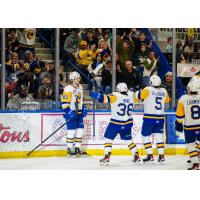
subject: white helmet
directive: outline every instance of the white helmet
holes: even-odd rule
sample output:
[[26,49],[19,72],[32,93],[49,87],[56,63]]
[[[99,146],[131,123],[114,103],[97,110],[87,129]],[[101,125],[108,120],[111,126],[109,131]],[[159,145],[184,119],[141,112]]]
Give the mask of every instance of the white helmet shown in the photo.
[[154,75],[150,77],[150,85],[154,87],[158,87],[161,83],[161,80],[159,76],[155,75]]
[[193,77],[189,82],[187,86],[187,90],[189,93],[192,92],[198,92],[200,89],[200,78],[196,77],[198,78]]
[[127,84],[125,83],[118,83],[116,89],[117,92],[127,92],[128,90]]
[[69,76],[70,81],[74,82],[75,79],[80,78],[80,74],[78,72],[74,71],[75,72],[71,72]]

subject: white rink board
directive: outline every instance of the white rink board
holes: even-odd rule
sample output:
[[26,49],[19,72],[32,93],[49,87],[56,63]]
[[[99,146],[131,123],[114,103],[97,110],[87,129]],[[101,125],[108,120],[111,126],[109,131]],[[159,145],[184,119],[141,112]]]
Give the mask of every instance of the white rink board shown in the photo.
[[[53,132],[61,126],[66,121],[63,117],[61,111],[57,113],[53,112],[51,113],[2,113],[0,116],[0,152],[10,152],[29,151],[39,144]],[[95,132],[93,132],[93,116],[90,112],[84,120],[84,129],[83,144],[86,149],[103,149],[104,140],[103,136],[110,119],[110,113],[104,112],[95,112]],[[40,149],[49,150],[66,150],[66,145],[65,138],[67,133],[66,126],[64,126],[48,140],[43,144],[41,145]],[[141,144],[141,133],[142,119],[144,115],[135,113],[133,120],[133,126],[132,133],[135,144]],[[127,145],[117,137],[114,142],[113,147],[115,149],[123,148],[127,148]]]

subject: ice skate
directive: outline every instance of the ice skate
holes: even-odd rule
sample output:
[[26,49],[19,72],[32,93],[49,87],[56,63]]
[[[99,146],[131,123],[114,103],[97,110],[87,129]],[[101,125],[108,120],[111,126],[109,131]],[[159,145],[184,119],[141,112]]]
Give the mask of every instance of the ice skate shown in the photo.
[[138,152],[136,152],[132,161],[132,162],[136,164],[136,163],[140,163],[141,162]]
[[110,162],[110,157],[111,153],[109,151],[108,155],[105,155],[105,157],[101,159],[100,160],[100,165],[107,166],[108,166],[109,160]]
[[87,152],[83,152],[80,148],[75,147],[75,153],[76,157],[87,156]]
[[158,161],[159,163],[163,163],[165,160],[165,158],[163,154],[159,154]]
[[148,154],[146,158],[143,159],[143,161],[145,164],[148,163],[153,163],[154,159],[152,154]]
[[71,149],[73,148],[68,148],[67,151],[68,157],[73,157],[77,154]]
[[199,170],[199,164],[197,163],[193,163],[193,165],[189,168],[187,169],[190,170]]

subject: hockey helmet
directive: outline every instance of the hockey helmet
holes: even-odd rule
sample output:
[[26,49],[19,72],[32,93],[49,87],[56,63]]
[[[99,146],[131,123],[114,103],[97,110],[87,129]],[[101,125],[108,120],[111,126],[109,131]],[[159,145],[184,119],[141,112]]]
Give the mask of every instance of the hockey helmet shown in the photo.
[[196,77],[198,78],[193,77],[189,82],[187,86],[187,92],[189,93],[194,92],[198,92],[200,89],[200,78]]
[[155,75],[154,75],[150,77],[150,85],[154,87],[156,87],[160,86],[161,82],[161,80],[159,76]]
[[116,91],[121,93],[122,92],[127,92],[128,90],[128,88],[126,83],[118,83],[116,89]]
[[74,71],[75,72],[71,72],[69,76],[70,81],[74,82],[75,79],[80,78],[80,74],[78,72]]

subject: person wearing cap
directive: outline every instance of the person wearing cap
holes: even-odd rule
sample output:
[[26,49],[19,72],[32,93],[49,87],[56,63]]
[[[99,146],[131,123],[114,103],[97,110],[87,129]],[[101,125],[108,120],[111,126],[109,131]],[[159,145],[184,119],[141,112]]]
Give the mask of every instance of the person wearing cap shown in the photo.
[[164,79],[162,80],[161,87],[165,88],[167,91],[170,97],[171,97],[172,93],[172,84],[173,76],[171,71],[168,71],[165,75]]
[[[93,63],[92,62],[92,59],[90,53],[90,51],[88,49],[87,42],[84,40],[83,39],[80,43],[80,48],[75,54],[76,62],[78,63],[78,67],[81,72],[86,76],[88,77],[89,75],[89,73],[87,69],[89,64]],[[87,83],[87,81],[84,76],[81,76],[83,82],[86,83]]]

